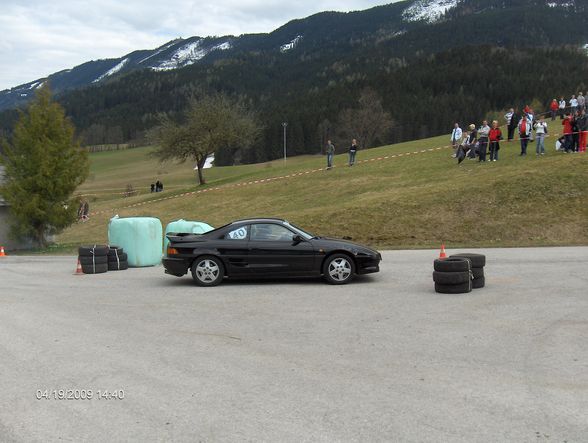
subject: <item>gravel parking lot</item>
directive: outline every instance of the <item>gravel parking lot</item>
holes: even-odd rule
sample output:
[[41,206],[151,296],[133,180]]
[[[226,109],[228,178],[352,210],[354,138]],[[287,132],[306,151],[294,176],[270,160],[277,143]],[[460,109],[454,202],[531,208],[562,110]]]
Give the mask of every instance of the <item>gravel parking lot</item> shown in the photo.
[[[386,251],[380,274],[367,275],[344,287],[329,286],[318,280],[275,282],[228,282],[216,288],[197,288],[190,279],[165,276],[161,266],[95,275],[74,276],[76,257],[0,257],[0,442],[95,441],[341,441],[586,442],[588,430],[588,247],[476,250],[487,255],[486,288],[462,295],[437,294],[433,291],[432,262],[439,251]],[[54,399],[59,389],[70,390],[73,397],[92,390],[92,399]],[[109,398],[104,393],[123,392],[124,398]]]

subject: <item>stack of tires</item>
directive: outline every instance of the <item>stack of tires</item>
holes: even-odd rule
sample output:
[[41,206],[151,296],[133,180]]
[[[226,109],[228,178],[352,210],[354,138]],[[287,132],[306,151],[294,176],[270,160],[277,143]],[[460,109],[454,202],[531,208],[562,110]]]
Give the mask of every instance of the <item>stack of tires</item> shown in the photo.
[[468,293],[477,288],[481,288],[485,286],[484,268],[485,264],[485,256],[480,254],[460,253],[451,256],[445,259],[435,259],[434,266],[433,279],[435,283],[435,291],[439,293],[454,294]]
[[107,253],[108,261],[108,271],[117,271],[124,270],[128,269],[128,259],[127,255],[121,247],[115,246],[109,246],[108,255]]
[[451,258],[465,258],[471,261],[471,270],[473,279],[472,284],[473,289],[482,288],[486,285],[485,284],[484,267],[486,263],[486,259],[485,255],[480,254],[468,253],[460,253],[449,256]]
[[96,274],[108,272],[108,255],[109,247],[104,245],[93,245],[91,246],[83,246],[78,249],[79,256],[78,257],[84,274]]

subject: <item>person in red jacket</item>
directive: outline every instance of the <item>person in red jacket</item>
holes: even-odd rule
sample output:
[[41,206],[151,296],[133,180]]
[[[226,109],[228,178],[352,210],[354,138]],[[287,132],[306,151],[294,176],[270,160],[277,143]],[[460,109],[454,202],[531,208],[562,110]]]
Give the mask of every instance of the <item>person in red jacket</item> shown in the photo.
[[564,143],[564,147],[566,154],[573,150],[573,136],[572,121],[572,117],[570,113],[566,111],[565,117],[562,121],[564,138],[565,139]]
[[556,115],[559,108],[559,105],[556,99],[554,98],[551,103],[550,106],[550,111],[552,120],[553,122],[556,118]]
[[494,120],[492,123],[492,128],[490,129],[489,136],[490,161],[498,161],[498,150],[500,149],[499,142],[502,138],[502,134],[500,129],[498,126],[498,121]]

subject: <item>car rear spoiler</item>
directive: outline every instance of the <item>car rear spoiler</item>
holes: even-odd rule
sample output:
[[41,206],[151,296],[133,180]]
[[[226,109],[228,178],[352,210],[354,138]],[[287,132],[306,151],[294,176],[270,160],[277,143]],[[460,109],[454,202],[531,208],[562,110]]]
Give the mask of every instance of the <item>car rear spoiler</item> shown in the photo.
[[188,233],[169,233],[165,235],[169,241],[175,243],[182,242],[186,242],[197,241],[198,239],[202,234]]

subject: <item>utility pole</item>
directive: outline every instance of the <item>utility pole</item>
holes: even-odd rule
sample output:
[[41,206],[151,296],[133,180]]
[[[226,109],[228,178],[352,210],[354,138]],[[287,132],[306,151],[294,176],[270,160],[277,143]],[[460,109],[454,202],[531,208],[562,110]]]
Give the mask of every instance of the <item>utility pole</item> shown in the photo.
[[286,132],[288,124],[287,122],[283,122],[282,124],[283,128],[283,141],[284,159],[284,164],[286,164],[287,156],[286,136]]

